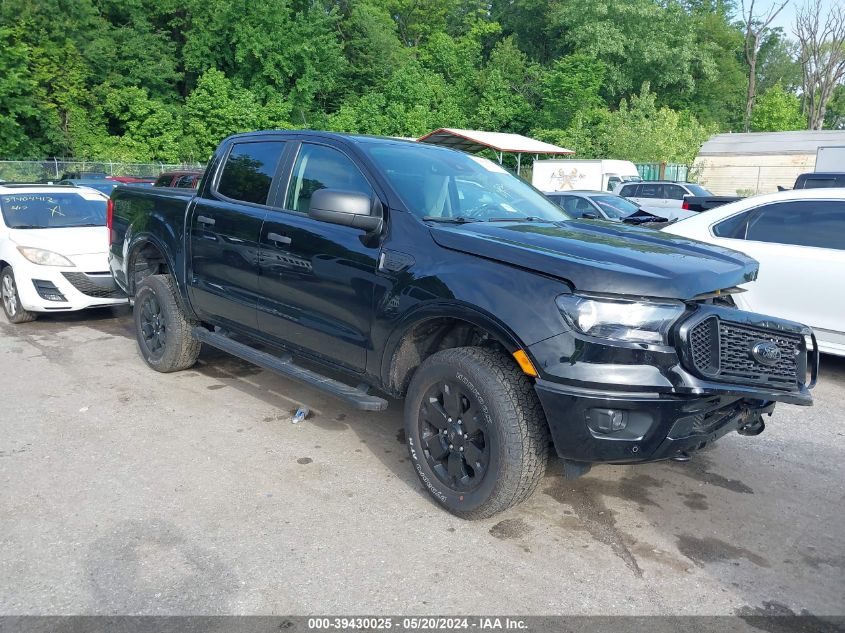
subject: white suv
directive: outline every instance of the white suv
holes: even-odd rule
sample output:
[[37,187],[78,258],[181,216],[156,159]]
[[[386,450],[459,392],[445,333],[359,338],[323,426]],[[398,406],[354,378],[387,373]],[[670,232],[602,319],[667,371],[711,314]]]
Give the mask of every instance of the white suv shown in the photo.
[[632,201],[646,211],[670,220],[681,219],[698,215],[693,211],[689,211],[682,208],[685,196],[712,196],[713,194],[699,185],[692,183],[681,183],[658,181],[635,183],[625,183],[615,188],[614,192]]
[[0,185],[0,293],[5,314],[11,323],[21,323],[33,320],[38,312],[58,312],[128,303],[127,296],[116,286],[108,266],[108,230],[106,226],[107,196],[95,190],[83,187],[51,185]]

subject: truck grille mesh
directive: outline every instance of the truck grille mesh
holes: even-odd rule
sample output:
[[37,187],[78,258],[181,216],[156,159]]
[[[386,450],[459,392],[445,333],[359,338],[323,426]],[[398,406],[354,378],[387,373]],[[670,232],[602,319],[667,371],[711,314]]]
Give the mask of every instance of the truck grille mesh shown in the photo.
[[100,298],[126,298],[125,294],[113,281],[108,285],[104,285],[98,284],[91,280],[85,273],[67,272],[62,272],[63,276],[80,292],[88,296]]
[[[711,316],[694,326],[688,333],[689,357],[695,370],[708,378],[740,383],[763,384],[788,388],[797,384],[799,377],[799,361],[803,346],[802,336],[778,330],[754,327],[727,321]],[[762,364],[755,359],[751,352],[755,345],[765,341],[774,343],[780,351],[780,359],[773,365]]]

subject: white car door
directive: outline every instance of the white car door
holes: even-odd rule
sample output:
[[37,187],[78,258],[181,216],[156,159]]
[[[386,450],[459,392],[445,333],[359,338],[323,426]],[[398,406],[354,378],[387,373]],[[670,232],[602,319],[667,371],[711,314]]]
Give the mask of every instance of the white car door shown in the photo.
[[639,185],[638,197],[634,201],[643,209],[661,217],[665,217],[664,213],[665,209],[665,202],[662,184],[654,183],[644,182]]
[[760,263],[759,280],[745,286],[748,291],[734,297],[739,308],[785,318],[809,325],[814,328],[820,341],[845,344],[845,201],[812,199],[785,201],[766,204],[724,220],[713,227],[713,242],[748,254]]
[[695,212],[683,211],[682,206],[685,195],[690,194],[682,186],[674,184],[663,184],[664,200],[664,217],[670,220],[675,219],[682,219],[693,216]]

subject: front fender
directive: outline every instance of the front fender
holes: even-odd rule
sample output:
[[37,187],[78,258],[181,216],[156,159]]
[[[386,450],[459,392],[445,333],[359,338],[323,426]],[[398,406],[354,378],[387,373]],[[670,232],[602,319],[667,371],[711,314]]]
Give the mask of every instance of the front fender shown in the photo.
[[[397,349],[406,333],[423,322],[437,318],[453,318],[471,323],[489,332],[510,352],[527,348],[532,344],[564,332],[567,327],[555,304],[555,296],[571,291],[562,281],[496,262],[447,251],[440,254],[448,255],[430,266],[422,266],[404,275],[378,301],[373,341],[375,350],[382,350],[376,370],[384,385],[389,385],[391,365]],[[419,275],[422,268],[428,269],[430,275]]]

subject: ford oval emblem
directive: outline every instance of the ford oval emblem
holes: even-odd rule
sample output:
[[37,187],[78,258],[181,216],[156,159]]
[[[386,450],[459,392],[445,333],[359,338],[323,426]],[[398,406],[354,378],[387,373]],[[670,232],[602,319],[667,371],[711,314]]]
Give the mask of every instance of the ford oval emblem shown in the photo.
[[781,350],[776,344],[770,341],[760,341],[754,345],[751,351],[751,354],[754,360],[764,365],[770,366],[775,365],[781,360]]

